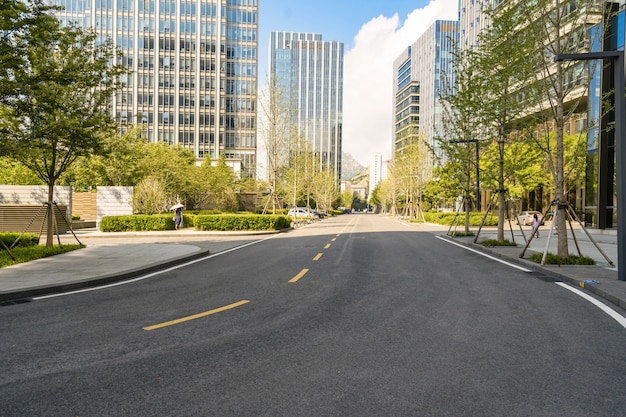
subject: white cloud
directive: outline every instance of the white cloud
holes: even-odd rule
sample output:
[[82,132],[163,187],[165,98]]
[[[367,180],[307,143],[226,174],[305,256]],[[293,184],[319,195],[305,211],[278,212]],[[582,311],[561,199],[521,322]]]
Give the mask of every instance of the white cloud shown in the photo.
[[354,47],[346,52],[344,60],[344,96],[343,119],[343,150],[350,154],[362,164],[369,165],[372,154],[381,153],[385,160],[391,157],[393,121],[393,62],[408,46],[413,44],[435,20],[458,20],[458,0],[432,0],[425,8],[415,10],[408,15],[402,25],[397,14],[392,17],[379,16],[364,24],[354,39]]

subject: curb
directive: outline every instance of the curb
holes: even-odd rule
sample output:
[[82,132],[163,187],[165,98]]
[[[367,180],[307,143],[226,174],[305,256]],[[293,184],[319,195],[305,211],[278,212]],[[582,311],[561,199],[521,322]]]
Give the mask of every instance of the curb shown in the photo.
[[11,302],[15,303],[20,300],[25,300],[39,296],[69,292],[87,288],[91,288],[114,283],[135,278],[149,273],[154,272],[207,256],[210,253],[208,249],[201,249],[193,254],[184,255],[159,262],[113,274],[104,275],[94,278],[89,278],[71,283],[48,286],[36,287],[9,292],[0,293],[0,306],[10,304]]

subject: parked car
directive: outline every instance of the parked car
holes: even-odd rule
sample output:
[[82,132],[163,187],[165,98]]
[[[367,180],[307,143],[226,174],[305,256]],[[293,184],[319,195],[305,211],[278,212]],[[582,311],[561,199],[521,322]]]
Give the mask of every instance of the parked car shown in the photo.
[[291,208],[288,212],[288,216],[296,217],[301,218],[306,218],[310,219],[316,217],[314,214],[305,207],[298,207],[296,208]]
[[543,217],[541,212],[537,211],[523,211],[517,218],[517,222],[518,224],[522,224],[523,226],[532,225],[533,223],[535,213],[538,217],[541,224],[542,223]]

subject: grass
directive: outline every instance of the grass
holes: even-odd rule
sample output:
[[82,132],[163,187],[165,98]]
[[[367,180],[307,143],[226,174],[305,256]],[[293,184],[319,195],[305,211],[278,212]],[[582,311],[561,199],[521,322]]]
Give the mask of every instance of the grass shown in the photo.
[[471,232],[454,232],[454,231],[450,233],[450,236],[457,237],[463,237],[472,236],[476,235],[474,233],[470,231]]
[[64,253],[85,247],[84,245],[72,244],[67,245],[48,247],[41,245],[26,247],[16,247],[10,250],[16,259],[14,262],[4,248],[0,248],[0,268],[31,261]]
[[518,245],[514,242],[513,242],[506,240],[501,241],[493,239],[490,239],[479,242],[484,246],[490,247],[501,246],[516,246]]
[[[571,255],[567,257],[561,257],[552,253],[548,252],[546,256],[545,264],[556,265],[596,265],[595,261],[591,258],[584,256],[579,256]],[[541,263],[543,257],[543,253],[536,253],[531,255],[529,259],[534,262]]]

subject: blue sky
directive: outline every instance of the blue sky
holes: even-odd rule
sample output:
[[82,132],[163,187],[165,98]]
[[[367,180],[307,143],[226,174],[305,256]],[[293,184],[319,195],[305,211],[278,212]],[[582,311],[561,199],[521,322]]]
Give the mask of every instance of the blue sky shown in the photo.
[[340,41],[344,43],[344,114],[343,149],[364,165],[368,165],[372,154],[381,153],[385,159],[391,157],[392,107],[392,75],[393,61],[437,19],[458,19],[458,0],[319,0],[315,1],[297,0],[259,0],[259,82],[261,89],[265,82],[267,70],[268,39],[270,31],[293,31],[319,33],[327,41]]

